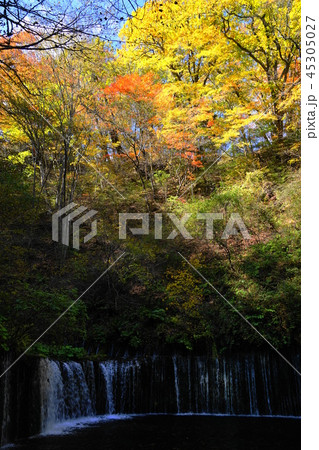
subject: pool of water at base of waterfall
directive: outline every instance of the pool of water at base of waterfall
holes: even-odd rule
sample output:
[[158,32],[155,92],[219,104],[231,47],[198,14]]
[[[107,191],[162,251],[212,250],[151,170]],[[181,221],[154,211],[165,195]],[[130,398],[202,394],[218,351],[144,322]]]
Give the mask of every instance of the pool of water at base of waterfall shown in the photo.
[[243,417],[199,415],[134,415],[132,416],[112,416],[91,418],[73,421],[58,425],[48,433],[20,441],[10,448],[25,450],[145,450],[198,450],[202,449],[215,450],[300,450],[300,419],[296,418],[268,417]]

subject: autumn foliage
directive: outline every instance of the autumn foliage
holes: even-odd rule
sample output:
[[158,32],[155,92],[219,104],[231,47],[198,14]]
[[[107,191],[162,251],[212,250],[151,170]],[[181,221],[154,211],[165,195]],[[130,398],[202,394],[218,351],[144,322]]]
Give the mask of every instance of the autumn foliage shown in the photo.
[[[114,274],[110,272],[100,290],[97,286],[87,307],[83,303],[70,322],[86,323],[77,335],[72,332],[72,345],[85,345],[93,351],[101,344],[104,352],[110,340],[117,339],[134,347],[154,343],[183,345],[190,349],[197,345],[225,349],[242,342],[256,344],[256,336],[228,312],[227,305],[220,306],[208,285],[178,259],[181,248],[199,270],[277,346],[298,342],[299,257],[300,79],[300,0],[148,0],[125,20],[115,43],[87,36],[67,47],[68,37],[61,36],[62,47],[39,48],[39,36],[22,31],[12,36],[12,46],[0,51],[0,193],[4,219],[1,225],[6,246],[0,264],[4,278],[4,306],[0,308],[0,331],[7,343],[17,335],[22,349],[36,337],[20,323],[26,310],[31,318],[45,307],[55,319],[55,297],[61,307],[66,305],[76,289],[82,290],[84,278],[88,286],[122,248],[130,255]],[[174,213],[178,218],[188,213],[220,212],[227,219],[232,212],[240,213],[253,239],[244,242],[235,236],[227,240],[222,239],[223,220],[214,222],[214,240],[199,239],[204,227],[189,220],[187,225],[195,240],[155,240],[152,235],[130,237],[124,242],[118,239],[118,212]],[[51,213],[71,202],[99,211],[100,222],[98,236],[79,253],[50,242]],[[62,329],[50,337],[58,344],[68,340],[68,326],[64,321]],[[46,295],[37,285],[43,281],[50,293]],[[26,248],[33,248],[30,259],[25,256]],[[10,39],[0,35],[0,45]],[[173,230],[164,228],[165,237]]]

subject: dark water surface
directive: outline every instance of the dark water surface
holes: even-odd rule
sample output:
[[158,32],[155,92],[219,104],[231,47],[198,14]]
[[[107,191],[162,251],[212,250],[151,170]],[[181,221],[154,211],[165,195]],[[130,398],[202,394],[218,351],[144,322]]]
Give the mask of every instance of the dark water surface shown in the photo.
[[133,416],[120,419],[115,417],[102,421],[92,421],[84,426],[71,430],[63,434],[40,436],[21,441],[14,447],[19,449],[34,450],[129,450],[145,449],[168,450],[195,450],[199,449],[220,450],[289,450],[300,449],[300,420],[292,418],[242,417],[229,417],[189,415],[148,415],[146,416]]

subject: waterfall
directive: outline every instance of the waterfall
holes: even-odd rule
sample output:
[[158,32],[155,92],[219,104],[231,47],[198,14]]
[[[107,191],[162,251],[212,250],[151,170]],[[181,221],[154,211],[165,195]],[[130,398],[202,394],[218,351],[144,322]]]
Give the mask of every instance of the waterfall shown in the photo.
[[179,385],[179,381],[177,365],[177,361],[176,356],[173,356],[174,374],[174,382],[176,395],[176,399],[177,413],[180,413],[180,398]]
[[64,380],[65,417],[70,418],[75,418],[81,416],[88,416],[93,415],[92,405],[89,393],[89,389],[85,377],[83,369],[80,363],[74,362],[62,363],[62,371]]
[[40,395],[41,409],[41,431],[44,432],[48,431],[53,425],[64,417],[64,396],[63,398],[64,390],[63,381],[59,365],[57,362],[46,359],[40,361]]
[[269,377],[270,379],[269,372],[269,363],[268,359],[266,362],[266,355],[261,355],[261,360],[262,374],[263,384],[265,388],[265,393],[267,402],[268,410],[269,415],[272,415],[272,411],[270,399],[270,394]]
[[109,414],[114,414],[115,412],[114,398],[114,394],[113,390],[115,386],[115,377],[117,374],[117,361],[108,361],[110,362],[101,363],[100,366],[105,380],[106,394],[106,412]]
[[250,415],[258,415],[257,398],[256,388],[254,363],[251,359],[250,357],[246,357],[245,360],[245,373],[247,381],[247,385],[249,394],[249,411]]
[[256,416],[263,415],[287,415],[298,416],[300,412],[300,379],[291,369],[278,359],[271,358],[267,355],[248,354],[226,357],[220,359],[195,356],[186,357],[178,355],[170,357],[153,356],[149,358],[137,358],[118,360],[110,360],[99,363],[99,370],[102,375],[102,382],[100,388],[104,401],[100,413],[108,414],[121,413],[127,414],[134,413],[185,413],[240,414]]
[[[154,355],[146,357],[126,357],[98,362],[88,361],[57,361],[49,359],[31,358],[20,362],[0,380],[0,395],[1,443],[3,444],[15,438],[41,432],[49,433],[57,423],[76,418],[99,415],[163,413],[198,413],[260,416],[264,415],[285,416],[300,416],[300,378],[284,361],[270,353],[246,353],[213,358],[206,356],[183,356],[179,355],[167,356]],[[300,363],[296,355],[292,360],[295,367]]]
[[91,401],[91,412],[96,415],[96,402],[97,400],[96,393],[95,372],[94,365],[93,361],[87,361],[82,364],[86,382],[87,382],[88,390],[89,391],[87,395],[88,395]]
[[104,381],[105,397],[105,408],[103,412],[107,414],[124,413],[134,412],[136,408],[135,404],[139,383],[138,384],[140,366],[139,362],[136,358],[131,360],[123,361],[111,360],[99,363],[99,367]]
[[95,386],[91,386],[91,392],[83,369],[86,363],[70,362],[59,362],[47,359],[40,360],[40,387],[41,421],[41,432],[49,432],[55,424],[64,420],[69,419],[93,415],[92,401],[94,398]]

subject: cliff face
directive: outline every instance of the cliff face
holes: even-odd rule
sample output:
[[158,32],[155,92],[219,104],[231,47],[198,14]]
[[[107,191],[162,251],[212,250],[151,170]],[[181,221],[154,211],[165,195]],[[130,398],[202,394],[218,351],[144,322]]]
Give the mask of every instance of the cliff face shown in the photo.
[[[1,429],[0,438],[1,446],[20,437],[30,436],[39,432],[41,422],[40,411],[39,370],[39,358],[26,357],[10,369],[0,380],[0,413]],[[1,373],[9,366],[13,359],[9,354],[0,359],[0,363]]]

